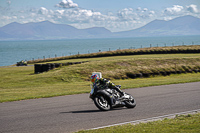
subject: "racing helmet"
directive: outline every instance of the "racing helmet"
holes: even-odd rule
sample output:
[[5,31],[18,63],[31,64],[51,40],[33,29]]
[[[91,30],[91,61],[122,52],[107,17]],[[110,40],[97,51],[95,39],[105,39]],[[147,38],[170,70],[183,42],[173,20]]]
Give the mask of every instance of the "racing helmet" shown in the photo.
[[93,74],[91,77],[91,82],[94,83],[99,79],[100,79],[98,75],[97,74]]

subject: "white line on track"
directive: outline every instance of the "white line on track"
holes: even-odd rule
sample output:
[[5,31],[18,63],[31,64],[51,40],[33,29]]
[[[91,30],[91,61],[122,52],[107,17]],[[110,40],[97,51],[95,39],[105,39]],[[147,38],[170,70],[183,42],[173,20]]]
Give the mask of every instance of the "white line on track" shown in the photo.
[[152,121],[161,120],[165,118],[173,118],[177,116],[178,115],[184,115],[196,113],[200,112],[200,109],[196,109],[198,110],[194,110],[183,112],[171,114],[161,116],[155,117],[144,119],[132,121],[120,123],[106,126],[98,127],[90,129],[87,130],[92,130],[104,128],[109,127],[121,125],[128,124],[132,123],[130,124],[136,124],[148,122]]

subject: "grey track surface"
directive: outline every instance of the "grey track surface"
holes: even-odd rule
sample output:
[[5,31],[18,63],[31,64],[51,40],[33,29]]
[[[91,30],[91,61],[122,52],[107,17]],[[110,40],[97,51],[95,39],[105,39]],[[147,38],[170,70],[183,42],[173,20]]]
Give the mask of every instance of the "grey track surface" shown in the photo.
[[117,108],[113,110],[105,112],[99,111],[96,107],[91,99],[89,99],[89,94],[84,94],[65,96],[50,98],[37,99],[12,102],[4,103],[0,103],[0,133],[64,133],[73,132],[84,129],[88,129],[98,127],[114,124],[137,120],[170,114],[193,110],[200,109],[200,82],[195,82],[193,83],[177,84],[152,87],[148,87],[123,90],[126,92],[132,94],[135,98],[137,102],[137,106],[133,109],[121,108]]

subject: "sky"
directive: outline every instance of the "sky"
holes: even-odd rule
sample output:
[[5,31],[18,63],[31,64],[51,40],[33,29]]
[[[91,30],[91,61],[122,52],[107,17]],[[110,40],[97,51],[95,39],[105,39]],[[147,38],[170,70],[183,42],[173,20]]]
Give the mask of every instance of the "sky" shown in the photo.
[[169,21],[174,18],[187,15],[191,15],[200,18],[200,0],[0,0],[0,27],[1,27],[13,22],[17,22],[22,24],[32,22],[39,22],[48,20],[49,21],[58,24],[67,24],[75,27],[79,29],[82,29],[94,27],[104,27],[109,30],[113,32],[124,31],[135,29],[140,27],[156,19]]

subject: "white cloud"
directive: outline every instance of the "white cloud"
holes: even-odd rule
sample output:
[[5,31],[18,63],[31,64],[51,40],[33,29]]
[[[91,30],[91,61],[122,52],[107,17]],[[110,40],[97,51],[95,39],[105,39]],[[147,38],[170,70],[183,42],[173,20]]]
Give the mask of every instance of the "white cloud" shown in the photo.
[[184,7],[179,5],[173,5],[173,7],[167,8],[164,10],[164,13],[167,15],[175,15],[179,14],[183,11]]
[[20,16],[20,19],[25,19],[25,16]]
[[179,16],[188,15],[199,16],[200,13],[196,5],[190,5],[186,6],[176,5],[167,8],[162,11],[156,11],[145,8],[137,7],[139,8],[126,8],[122,9],[117,12],[108,12],[104,14],[98,11],[81,8],[77,7],[79,6],[71,0],[64,0],[55,6],[59,7],[59,9],[48,9],[45,7],[35,8],[24,10],[16,11],[6,10],[0,7],[0,26],[13,22],[25,23],[30,22],[37,22],[41,21],[48,20],[55,23],[64,24],[68,24],[76,27],[81,29],[93,27],[104,27],[114,32],[119,31],[123,31],[138,28],[144,25],[153,20],[158,19],[169,20]]
[[148,11],[148,9],[146,8],[144,8],[143,11]]
[[192,4],[188,6],[186,6],[188,11],[194,13],[198,13],[198,10],[197,5]]
[[61,0],[63,1],[58,4],[56,4],[57,7],[64,8],[74,8],[78,7],[78,4],[75,3],[71,0]]
[[4,20],[8,20],[12,19],[12,17],[6,16],[2,16],[1,19]]
[[47,15],[48,14],[48,10],[44,7],[40,7],[40,8],[38,12],[40,14]]
[[55,13],[58,14],[63,15],[65,11],[66,10],[56,10]]
[[140,11],[142,10],[141,7],[139,7],[135,10]]
[[14,19],[15,19],[19,18],[16,16],[11,17]]
[[184,7],[179,5],[175,5],[172,7],[167,8],[162,12],[163,13],[159,15],[161,19],[168,20],[170,20],[176,17],[187,15],[190,15],[198,17],[200,16],[200,13],[197,7],[197,5],[192,4],[188,6],[186,6]]
[[171,17],[164,17],[163,20],[168,21],[174,19]]
[[81,9],[77,9],[75,10],[69,10],[65,11],[63,15],[67,17],[68,18],[69,18],[74,21],[78,21],[76,22],[81,21],[81,22],[84,21],[93,21],[93,19],[101,18],[105,16],[103,15],[99,12],[92,11],[92,10]]
[[79,10],[79,14],[84,16],[89,17],[93,15],[93,12],[90,10]]
[[179,5],[173,5],[173,7],[167,8],[164,10],[164,13],[167,15],[175,15],[179,14],[183,11],[184,7]]
[[121,9],[118,13],[118,17],[122,20],[127,21],[133,20],[132,21],[134,20],[147,19],[153,18],[155,14],[155,11],[150,11],[146,8],[143,9],[139,7],[135,10],[131,8],[126,8],[122,10]]
[[7,2],[8,5],[11,5],[11,1],[9,0]]
[[[139,19],[139,17],[137,13],[135,12],[134,11],[132,8],[126,8],[124,9],[123,9],[118,12],[118,16],[120,20],[125,21],[135,20]],[[140,11],[142,10],[137,10]]]

